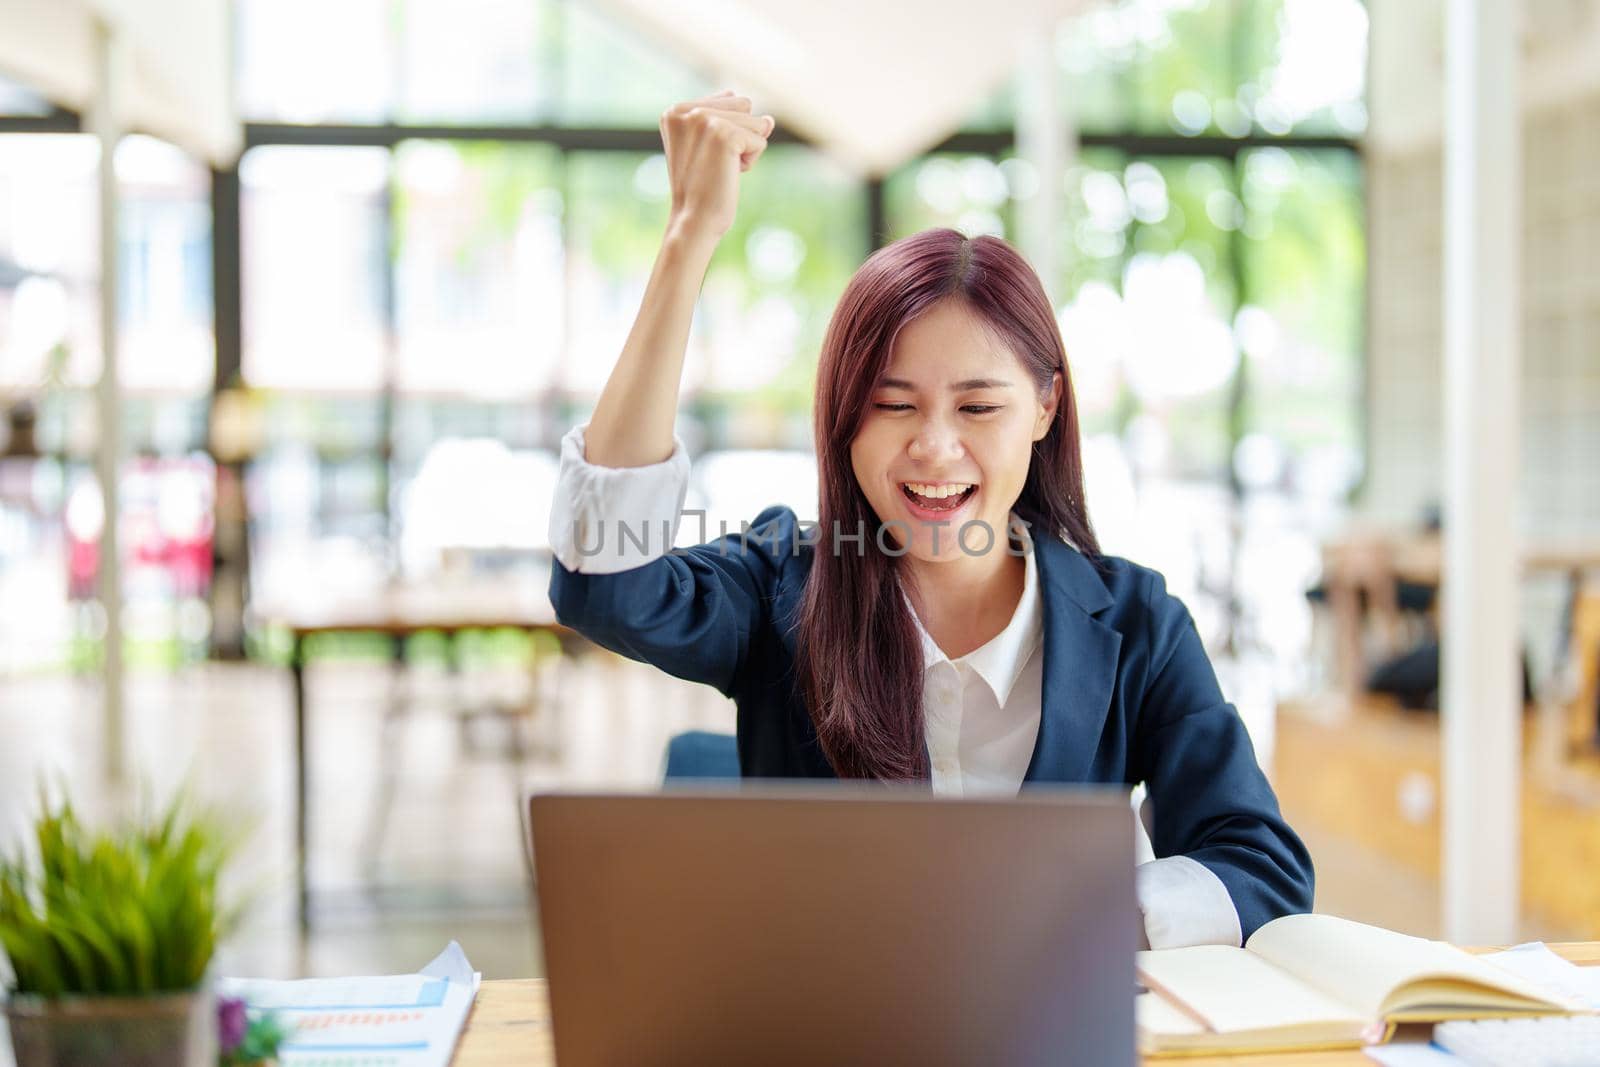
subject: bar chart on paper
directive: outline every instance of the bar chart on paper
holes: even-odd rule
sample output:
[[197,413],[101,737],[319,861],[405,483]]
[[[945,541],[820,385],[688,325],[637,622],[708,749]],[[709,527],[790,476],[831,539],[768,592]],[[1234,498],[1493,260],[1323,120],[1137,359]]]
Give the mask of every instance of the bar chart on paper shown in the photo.
[[447,1067],[473,1001],[480,979],[455,941],[420,972],[410,975],[292,980],[220,979],[218,994],[243,998],[252,1011],[275,1012],[291,1032],[277,1059],[281,1067]]

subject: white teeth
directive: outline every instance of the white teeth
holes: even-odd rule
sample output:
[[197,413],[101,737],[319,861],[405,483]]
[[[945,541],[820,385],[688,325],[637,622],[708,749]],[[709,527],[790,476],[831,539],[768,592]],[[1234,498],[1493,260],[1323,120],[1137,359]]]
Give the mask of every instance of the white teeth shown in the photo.
[[932,499],[940,499],[961,494],[972,487],[972,483],[959,483],[935,486],[930,484],[912,483],[904,483],[908,489],[917,494]]

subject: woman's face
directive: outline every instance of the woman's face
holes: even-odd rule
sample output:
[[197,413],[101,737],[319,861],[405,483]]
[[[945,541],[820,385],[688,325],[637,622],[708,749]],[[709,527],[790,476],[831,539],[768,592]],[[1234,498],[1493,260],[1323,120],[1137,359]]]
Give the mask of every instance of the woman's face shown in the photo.
[[[1009,514],[1024,486],[1034,442],[1046,435],[1059,401],[1059,374],[1043,402],[1022,363],[958,297],[941,301],[900,330],[885,371],[868,400],[868,411],[851,447],[852,467],[860,487],[882,523],[900,522],[884,531],[883,544],[903,546],[906,529],[910,532],[909,556],[925,562],[947,561],[1004,549]],[[958,543],[963,526],[972,525]]]

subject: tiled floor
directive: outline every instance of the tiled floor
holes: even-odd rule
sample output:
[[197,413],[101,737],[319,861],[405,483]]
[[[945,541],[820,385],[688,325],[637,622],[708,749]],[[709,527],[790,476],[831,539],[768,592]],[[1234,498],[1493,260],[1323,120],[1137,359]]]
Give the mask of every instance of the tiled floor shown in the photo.
[[[528,722],[534,756],[520,765],[499,757],[507,723],[487,717],[463,728],[452,707],[520,697],[526,678],[474,676],[468,683],[421,669],[397,683],[383,667],[335,663],[311,670],[312,861],[319,902],[315,935],[303,948],[295,937],[292,912],[293,795],[290,687],[285,672],[259,666],[207,665],[169,676],[139,676],[129,686],[128,763],[160,795],[187,779],[199,796],[255,822],[251,850],[235,871],[238,885],[262,891],[261,904],[219,955],[218,972],[269,976],[386,972],[416,968],[453,936],[488,977],[538,974],[538,945],[527,904],[517,799],[528,788],[567,784],[646,785],[658,781],[666,738],[687,727],[732,731],[732,705],[708,688],[685,684],[600,652],[543,682],[561,692]],[[33,810],[39,776],[68,782],[81,808],[100,815],[126,802],[102,785],[98,682],[43,676],[0,681],[0,838],[10,845]],[[1319,871],[1318,909],[1419,934],[1438,935],[1437,893],[1420,879],[1342,840],[1308,837]],[[372,883],[365,878],[364,849],[384,758],[381,735],[392,688],[410,711],[400,722],[390,763],[399,784]],[[1529,924],[1526,936],[1556,939],[1573,934]],[[468,732],[481,752],[468,752]]]

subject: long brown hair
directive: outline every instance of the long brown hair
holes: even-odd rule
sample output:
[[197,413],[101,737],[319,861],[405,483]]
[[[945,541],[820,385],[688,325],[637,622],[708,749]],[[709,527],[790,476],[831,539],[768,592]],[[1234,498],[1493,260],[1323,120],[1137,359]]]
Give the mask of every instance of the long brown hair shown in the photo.
[[[1043,398],[1056,372],[1062,373],[1062,398],[1046,436],[1034,444],[1024,488],[1012,510],[1030,524],[1031,537],[1057,536],[1092,558],[1100,551],[1085,508],[1078,418],[1064,347],[1050,303],[1035,272],[1010,244],[991,236],[968,238],[951,228],[930,229],[887,245],[870,256],[850,280],[830,321],[820,356],[814,412],[814,432],[819,471],[818,544],[797,621],[797,680],[824,754],[839,777],[896,780],[928,777],[922,702],[923,654],[912,615],[899,590],[900,558],[883,553],[877,542],[878,519],[852,472],[851,447],[900,329],[941,300],[962,299],[1020,359]],[[864,542],[834,541],[834,530],[849,535],[865,530]]]

